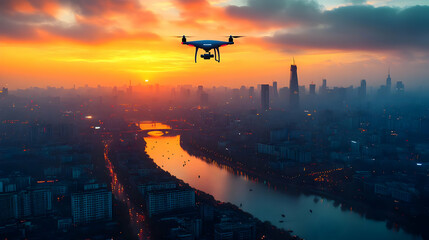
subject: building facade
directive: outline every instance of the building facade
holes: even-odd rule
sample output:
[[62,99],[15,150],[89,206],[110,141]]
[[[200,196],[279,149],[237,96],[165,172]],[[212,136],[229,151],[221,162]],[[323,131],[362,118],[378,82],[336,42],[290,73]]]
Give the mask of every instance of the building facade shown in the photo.
[[106,189],[97,189],[75,193],[71,195],[71,203],[73,223],[76,224],[85,224],[105,220],[112,220],[112,196],[111,192]]
[[158,190],[147,192],[146,201],[146,205],[149,216],[150,217],[154,215],[171,211],[182,209],[190,208],[195,206],[195,192],[191,189],[165,189],[161,190]]

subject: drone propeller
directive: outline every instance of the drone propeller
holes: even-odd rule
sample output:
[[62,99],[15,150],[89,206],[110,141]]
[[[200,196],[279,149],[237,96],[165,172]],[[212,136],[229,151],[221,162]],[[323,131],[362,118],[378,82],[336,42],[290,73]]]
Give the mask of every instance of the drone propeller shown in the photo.
[[181,35],[182,36],[176,35],[178,36],[172,36],[170,37],[179,38],[186,37],[186,38],[190,37],[194,37],[195,36]]
[[224,36],[226,37],[239,38],[245,37],[246,36],[241,36],[231,35],[229,36]]

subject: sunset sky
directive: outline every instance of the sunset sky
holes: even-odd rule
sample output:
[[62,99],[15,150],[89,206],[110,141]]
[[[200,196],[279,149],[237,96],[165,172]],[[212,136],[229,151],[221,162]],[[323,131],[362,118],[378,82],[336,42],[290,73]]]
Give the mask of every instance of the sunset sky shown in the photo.
[[[377,87],[384,83],[389,65],[391,69],[393,83],[402,80],[407,88],[414,88],[421,85],[429,88],[429,0],[317,0],[90,0],[0,0],[0,87],[6,85],[11,89],[32,87],[61,86],[67,88],[86,85],[121,86],[132,80],[133,84],[151,84],[173,85],[184,84],[239,87],[279,81],[279,87],[288,86],[290,65],[294,56],[298,66],[299,84],[306,85],[313,82],[319,85],[323,78],[327,78],[329,86],[358,86],[360,79],[367,79],[368,85]],[[226,36],[231,34],[248,36],[237,40],[235,45],[221,48],[221,62],[200,60],[194,64],[194,48],[181,45],[181,39],[171,37],[184,34],[194,36],[191,40],[210,39],[227,40]]]

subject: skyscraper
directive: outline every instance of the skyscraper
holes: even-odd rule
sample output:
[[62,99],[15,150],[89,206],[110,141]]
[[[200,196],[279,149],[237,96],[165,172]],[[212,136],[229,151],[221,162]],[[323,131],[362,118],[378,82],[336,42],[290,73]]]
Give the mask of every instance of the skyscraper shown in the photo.
[[310,93],[309,94],[313,96],[314,94],[315,96],[315,92],[316,86],[314,83],[312,83],[309,85],[309,89]]
[[361,83],[359,90],[359,98],[364,98],[366,95],[366,81],[367,80],[363,79],[362,78]]
[[249,98],[253,98],[254,96],[255,90],[253,86],[249,88]]
[[277,98],[278,96],[278,94],[277,81],[273,81],[273,98]]
[[199,85],[197,91],[197,97],[201,97],[200,96],[203,91],[203,86],[201,85]]
[[299,89],[297,71],[297,66],[295,65],[295,61],[293,61],[293,63],[291,66],[290,71],[291,69],[290,78],[290,106],[293,108],[297,108],[299,105]]
[[262,84],[261,87],[261,102],[262,110],[266,111],[269,110],[269,85],[267,84]]
[[322,84],[319,88],[319,93],[320,95],[324,95],[327,91],[327,81],[328,80],[324,79],[322,80]]
[[388,71],[388,76],[386,80],[386,92],[389,94],[391,91],[391,82],[390,71],[390,67]]
[[399,94],[403,94],[404,92],[404,85],[402,81],[398,81],[396,84],[396,93]]
[[129,87],[127,88],[127,92],[128,96],[131,96],[132,94],[132,87],[131,80],[129,80]]

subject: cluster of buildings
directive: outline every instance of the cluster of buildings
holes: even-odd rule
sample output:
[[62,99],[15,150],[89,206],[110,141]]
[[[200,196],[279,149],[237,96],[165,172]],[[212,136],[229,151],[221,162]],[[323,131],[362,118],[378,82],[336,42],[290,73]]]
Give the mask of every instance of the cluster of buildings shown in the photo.
[[43,97],[20,98],[10,94],[5,98],[0,99],[0,181],[0,236],[9,238],[48,239],[92,238],[97,237],[107,238],[119,235],[121,231],[117,220],[113,219],[113,200],[112,193],[106,182],[100,178],[100,168],[95,167],[94,155],[99,142],[94,125],[104,126],[98,119],[87,118],[89,109],[85,104],[91,102],[86,99],[80,99],[78,104],[68,103],[61,103],[59,98]]
[[159,168],[149,159],[142,157],[136,149],[130,151],[129,146],[134,146],[136,140],[131,135],[127,137],[125,134],[121,136],[122,143],[111,148],[115,150],[115,164],[120,168],[116,168],[119,176],[123,173],[129,175],[129,185],[136,191],[137,197],[135,201],[142,204],[144,213],[150,220],[151,235],[155,239],[179,239],[183,240],[206,239],[229,239],[256,239],[256,222],[247,216],[243,216],[242,212],[226,208],[222,208],[212,199],[205,197],[199,192],[176,179]]
[[367,200],[385,207],[389,207],[408,215],[424,215],[428,213],[425,204],[429,196],[429,182],[427,179],[421,178],[421,175],[414,175],[398,172],[387,174],[376,174],[370,171],[354,171],[352,182],[350,189],[357,189],[355,197]]
[[[91,173],[95,169],[89,152],[76,152],[73,148],[83,149],[79,146],[63,145],[46,147],[41,148],[29,147],[25,149],[7,149],[8,153],[1,163],[3,167],[0,176],[0,233],[6,236],[30,238],[62,237],[70,232],[78,232],[79,227],[94,223],[100,225],[108,224],[118,225],[112,222],[112,194],[105,183],[99,183]],[[14,168],[11,163],[7,164],[6,161],[13,161],[20,166],[29,165],[18,171],[7,171]],[[88,231],[74,236],[95,236],[100,234]],[[115,227],[109,226],[110,230],[106,234],[113,234]],[[3,147],[0,152],[6,151]],[[45,225],[47,221],[50,225]]]
[[[118,235],[118,217],[114,215],[115,203],[128,185],[135,205],[140,205],[155,235],[167,239],[255,239],[257,223],[240,212],[225,208],[206,199],[193,189],[167,174],[146,159],[142,159],[141,152],[132,150],[136,143],[135,129],[122,119],[143,119],[148,116],[158,119],[178,119],[172,122],[178,129],[197,130],[198,134],[191,136],[195,142],[243,168],[255,169],[288,179],[299,184],[309,184],[324,190],[340,193],[346,189],[365,190],[362,197],[397,203],[404,209],[412,205],[418,206],[429,194],[428,168],[429,156],[427,136],[429,132],[429,113],[424,101],[415,101],[417,97],[404,94],[404,84],[400,81],[393,84],[389,73],[385,84],[373,94],[369,94],[366,80],[361,80],[359,87],[329,87],[325,78],[316,92],[316,84],[312,83],[307,87],[298,84],[298,67],[293,63],[290,68],[289,86],[279,88],[278,82],[238,88],[212,87],[181,85],[170,89],[157,85],[128,85],[121,88],[89,87],[68,89],[57,88],[17,90],[11,95],[5,87],[0,93],[0,233],[26,237],[42,236],[57,237],[72,233],[76,236],[93,237],[103,232],[105,238]],[[101,136],[113,138],[123,130],[129,134],[120,134],[121,140],[113,155],[118,173],[130,181],[120,187],[99,178],[93,157],[95,148],[101,141]],[[357,169],[353,176],[343,169]],[[47,222],[57,228],[43,229]]]
[[[429,129],[429,114],[426,95],[405,95],[403,81],[398,81],[394,85],[389,71],[385,84],[376,91],[367,91],[367,80],[360,80],[360,87],[329,87],[325,78],[317,93],[315,84],[310,84],[307,94],[305,86],[300,86],[298,82],[297,66],[292,64],[290,70],[289,87],[278,88],[278,81],[271,84],[260,84],[256,88],[243,86],[238,89],[214,88],[206,90],[210,97],[209,108],[182,110],[173,108],[172,113],[179,112],[186,117],[186,123],[198,130],[198,134],[182,136],[184,140],[197,149],[236,165],[237,169],[258,169],[262,175],[267,172],[297,184],[308,185],[335,194],[354,193],[350,197],[389,203],[396,203],[395,208],[405,212],[423,206],[429,195],[429,155],[427,150]],[[371,172],[371,177],[367,179],[365,195],[360,196],[361,188],[353,179],[352,169]],[[194,98],[195,106],[199,98]]]

